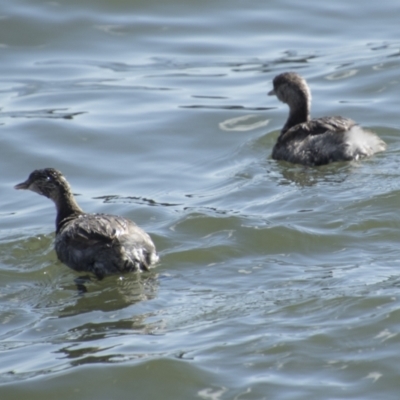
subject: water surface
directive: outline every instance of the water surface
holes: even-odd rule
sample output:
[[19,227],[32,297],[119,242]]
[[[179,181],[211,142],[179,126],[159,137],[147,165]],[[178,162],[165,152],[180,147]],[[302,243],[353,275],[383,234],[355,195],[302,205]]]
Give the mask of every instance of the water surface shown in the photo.
[[[134,395],[139,399],[377,399],[398,399],[400,309],[399,240],[400,160],[399,121],[400,49],[397,2],[374,3],[356,2],[232,1],[60,1],[16,0],[3,5],[0,16],[0,129],[2,133],[1,157],[0,304],[0,398],[116,399]],[[78,275],[58,262],[53,248],[55,211],[52,202],[35,194],[12,190],[35,168],[56,167],[66,175],[82,208],[90,212],[106,212],[130,217],[152,235],[162,259],[153,273],[109,278],[87,284],[88,293],[80,296],[73,281]],[[388,143],[388,151],[365,161],[310,168],[276,162],[270,158],[272,148],[287,115],[287,107],[268,95],[274,75],[295,69],[309,81],[313,96],[313,116],[341,114],[374,131]]]

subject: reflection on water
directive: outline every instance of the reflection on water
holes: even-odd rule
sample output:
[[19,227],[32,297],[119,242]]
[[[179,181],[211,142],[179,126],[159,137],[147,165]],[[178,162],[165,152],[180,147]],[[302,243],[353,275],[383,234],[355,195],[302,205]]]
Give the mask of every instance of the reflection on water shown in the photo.
[[0,118],[4,117],[5,118],[47,118],[56,119],[60,118],[65,119],[72,119],[77,116],[85,112],[77,112],[73,113],[69,112],[65,109],[49,109],[47,110],[31,110],[11,112],[0,112]]
[[304,166],[290,164],[285,162],[279,162],[281,175],[283,179],[281,180],[280,184],[288,184],[295,183],[301,187],[306,186],[312,186],[322,182],[328,183],[339,184],[345,181],[348,177],[350,173],[352,173],[359,163],[356,162],[352,163],[336,163],[333,165],[328,165],[317,169]]
[[144,204],[150,206],[173,207],[179,206],[182,204],[165,203],[161,203],[156,201],[152,199],[145,198],[133,196],[126,196],[126,197],[115,195],[109,195],[105,196],[94,197],[95,200],[96,199],[104,200],[104,203],[127,203]]
[[[3,4],[0,28],[0,73],[1,177],[0,306],[1,398],[126,398],[126,393],[135,393],[136,398],[201,399],[321,398],[397,398],[399,309],[398,300],[400,159],[398,96],[400,61],[397,4],[366,3],[264,2],[141,2],[43,2],[18,0]],[[162,258],[154,272],[85,280],[86,293],[78,293],[74,280],[80,275],[58,262],[54,250],[54,206],[35,196],[18,197],[12,186],[29,170],[52,166],[73,178],[83,209],[126,216],[151,233]],[[345,115],[374,131],[388,143],[388,151],[363,161],[310,168],[273,161],[270,155],[288,108],[267,96],[274,75],[296,69],[313,84],[313,115]],[[367,39],[372,25],[374,40]]]
[[[87,312],[94,310],[106,312],[110,312],[122,309],[141,301],[151,300],[156,297],[158,286],[157,275],[152,271],[147,273],[133,274],[124,275],[120,277],[113,276],[107,277],[103,280],[99,281],[96,279],[85,284],[89,293],[77,296],[74,304],[65,307],[61,307],[58,313],[59,317],[66,317]],[[70,290],[73,290],[72,285]]]

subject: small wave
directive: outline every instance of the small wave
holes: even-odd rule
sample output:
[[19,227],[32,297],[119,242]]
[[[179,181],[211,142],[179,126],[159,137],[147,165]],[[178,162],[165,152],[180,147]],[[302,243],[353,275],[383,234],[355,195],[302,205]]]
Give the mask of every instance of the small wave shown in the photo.
[[247,115],[230,119],[224,121],[219,124],[220,129],[226,131],[248,131],[260,128],[261,127],[267,126],[270,120],[268,119],[262,119],[261,120],[259,116],[253,114]]

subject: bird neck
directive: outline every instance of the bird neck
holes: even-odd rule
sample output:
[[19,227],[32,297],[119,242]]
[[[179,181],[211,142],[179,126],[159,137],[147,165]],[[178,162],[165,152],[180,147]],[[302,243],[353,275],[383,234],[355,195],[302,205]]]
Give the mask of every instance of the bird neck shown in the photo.
[[55,203],[57,211],[56,224],[56,233],[58,233],[62,227],[64,222],[69,219],[77,216],[83,214],[83,210],[79,206],[74,197],[72,193],[67,191],[68,192],[60,193],[57,198],[53,199]]
[[308,103],[309,102],[305,101],[300,104],[296,104],[295,106],[290,106],[290,109],[289,116],[281,132],[281,134],[283,134],[288,130],[292,128],[292,127],[302,123],[307,122],[310,120],[310,116]]

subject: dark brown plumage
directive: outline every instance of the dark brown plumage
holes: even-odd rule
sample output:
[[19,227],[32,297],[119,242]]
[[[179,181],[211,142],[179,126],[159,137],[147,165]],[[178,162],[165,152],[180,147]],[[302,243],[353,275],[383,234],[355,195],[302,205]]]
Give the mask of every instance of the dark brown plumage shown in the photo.
[[274,159],[311,166],[327,164],[331,162],[356,160],[386,149],[386,144],[377,136],[373,133],[362,129],[353,120],[339,116],[326,117],[314,119],[310,119],[310,111],[311,95],[307,83],[301,76],[294,72],[286,72],[275,77],[273,81],[274,89],[267,94],[277,96],[279,100],[287,104],[290,110],[288,118],[273,149],[272,155]]
[[15,186],[16,189],[28,189],[52,199],[57,208],[56,226],[56,235],[55,248],[58,258],[69,267],[77,271],[90,271],[100,278],[106,275],[111,274],[147,270],[158,261],[155,247],[149,235],[145,232],[132,221],[119,216],[104,214],[90,214],[84,213],[75,200],[68,183],[64,176],[57,170],[50,168],[39,170],[34,170],[26,181]]

